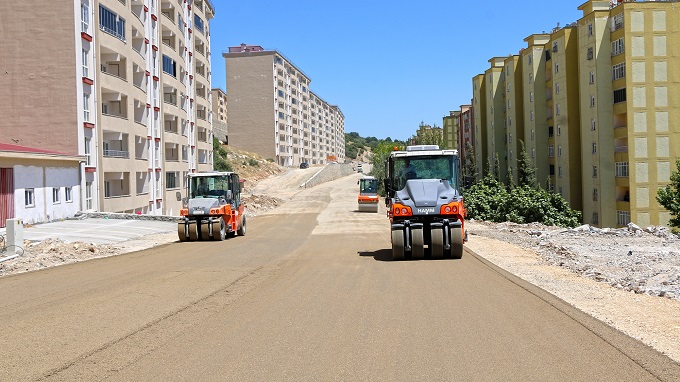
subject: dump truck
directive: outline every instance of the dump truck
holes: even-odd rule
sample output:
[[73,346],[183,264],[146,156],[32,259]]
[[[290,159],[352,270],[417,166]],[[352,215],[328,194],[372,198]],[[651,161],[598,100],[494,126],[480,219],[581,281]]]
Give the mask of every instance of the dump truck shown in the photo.
[[465,234],[464,220],[465,214],[464,202],[460,189],[460,162],[457,150],[441,149],[436,145],[407,146],[405,151],[392,151],[386,160],[384,185],[386,192],[386,204],[391,225],[392,256],[394,260],[401,260],[405,258],[422,259],[428,254],[431,258],[441,258],[448,257],[458,259],[462,257]]
[[246,218],[244,212],[244,207],[241,202],[241,182],[238,175],[232,172],[203,172],[187,174],[187,195],[184,201],[185,205],[180,211],[180,220],[178,224],[179,241],[212,240],[224,240],[237,234],[241,236],[246,235]]
[[358,210],[362,212],[378,212],[379,199],[378,192],[378,180],[372,176],[365,176],[358,181],[359,186],[358,205]]

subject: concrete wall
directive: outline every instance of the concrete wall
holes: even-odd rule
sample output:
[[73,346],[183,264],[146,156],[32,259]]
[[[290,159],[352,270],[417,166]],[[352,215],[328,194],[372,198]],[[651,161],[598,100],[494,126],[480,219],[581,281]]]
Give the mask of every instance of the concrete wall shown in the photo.
[[[56,167],[44,167],[28,165],[15,165],[14,170],[14,191],[15,217],[23,219],[25,224],[30,224],[68,218],[73,216],[81,210],[80,203],[79,170],[77,166]],[[34,204],[31,208],[25,205],[25,189],[34,189]],[[60,196],[59,202],[53,203],[52,188],[59,188]],[[64,187],[71,187],[71,202],[66,202]]]
[[356,173],[353,168],[353,164],[349,163],[345,164],[337,164],[329,164],[327,165],[313,176],[308,181],[304,182],[301,186],[307,188],[311,187],[346,176]]

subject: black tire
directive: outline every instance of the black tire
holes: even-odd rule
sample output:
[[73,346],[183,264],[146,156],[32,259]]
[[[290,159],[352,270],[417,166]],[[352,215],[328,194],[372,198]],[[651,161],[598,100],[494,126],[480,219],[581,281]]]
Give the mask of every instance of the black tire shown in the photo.
[[399,230],[392,230],[392,259],[396,261],[404,259],[404,236],[403,231]]
[[185,242],[183,241],[188,241],[188,238],[186,232],[186,223],[182,222],[183,223],[178,223],[178,236],[180,241]]
[[208,223],[203,223],[201,224],[200,225],[200,231],[199,236],[200,234],[200,240],[208,240],[212,239],[210,236],[210,224]]
[[445,254],[444,244],[443,227],[436,227],[431,229],[431,243],[430,247],[431,251],[431,258],[443,258]]
[[198,240],[198,235],[197,226],[196,222],[189,222],[188,225],[189,236],[190,240],[194,241]]
[[243,215],[241,223],[237,231],[238,235],[241,236],[245,236],[246,234],[246,217],[244,216]]
[[412,259],[424,259],[424,254],[425,250],[424,245],[424,234],[423,229],[412,229],[411,232],[411,249],[412,247],[411,256]]
[[212,239],[220,241],[225,240],[226,236],[226,226],[223,218],[221,216],[218,221],[211,222],[212,226]]
[[454,259],[461,259],[463,254],[463,238],[462,227],[451,228],[451,254]]

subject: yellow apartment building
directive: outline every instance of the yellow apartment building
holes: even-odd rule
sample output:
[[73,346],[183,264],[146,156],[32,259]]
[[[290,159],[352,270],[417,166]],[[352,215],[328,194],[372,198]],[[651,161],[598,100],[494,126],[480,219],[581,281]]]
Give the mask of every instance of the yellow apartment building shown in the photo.
[[473,119],[474,131],[472,144],[474,153],[478,179],[481,179],[484,175],[484,170],[486,166],[488,154],[487,147],[485,143],[488,138],[486,104],[486,83],[484,73],[474,76],[472,81],[473,87],[473,96],[472,100],[473,106]]
[[495,57],[489,60],[491,67],[485,71],[486,93],[485,91],[486,105],[486,126],[482,128],[487,130],[488,134],[485,143],[487,157],[483,159],[485,163],[489,163],[492,172],[497,157],[500,169],[500,174],[495,174],[504,182],[507,178],[507,160],[505,138],[505,122],[503,82],[504,57]]
[[545,80],[546,73],[544,55],[545,47],[551,39],[549,34],[534,34],[524,39],[528,46],[520,54],[522,62],[522,79],[524,120],[523,129],[525,148],[536,170],[536,177],[538,185],[545,186],[549,175],[548,150],[548,133]]
[[522,66],[522,62],[517,54],[507,57],[504,61],[504,81],[503,92],[504,96],[505,126],[505,140],[507,147],[506,153],[509,173],[513,180],[514,184],[517,184],[518,178],[517,166],[519,156],[521,152],[521,147],[520,142],[524,140],[524,124]]
[[459,122],[460,111],[450,111],[448,116],[443,116],[443,147],[451,149],[460,149],[458,140],[460,127]]

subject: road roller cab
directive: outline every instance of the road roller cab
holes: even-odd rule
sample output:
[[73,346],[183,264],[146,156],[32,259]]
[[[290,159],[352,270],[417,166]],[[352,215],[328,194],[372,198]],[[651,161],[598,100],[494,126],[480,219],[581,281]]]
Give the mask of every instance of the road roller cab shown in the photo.
[[241,185],[238,175],[232,172],[206,172],[204,173],[192,173],[187,176],[187,195],[185,201],[185,207],[180,210],[180,220],[178,224],[178,236],[181,241],[196,240],[223,240],[228,236],[245,235],[246,229],[246,219],[240,195]]
[[435,145],[407,146],[406,151],[393,151],[388,157],[385,170],[386,176],[384,180],[388,213],[391,224],[392,248],[393,259],[398,260],[406,258],[418,259],[423,258],[428,254],[433,258],[440,258],[444,257],[461,258],[463,251],[465,210],[462,196],[459,190],[460,184],[460,163],[457,150],[441,150]]
[[358,181],[359,186],[358,205],[358,210],[362,212],[378,212],[379,197],[377,192],[378,188],[378,182],[376,178],[372,176],[365,176]]

